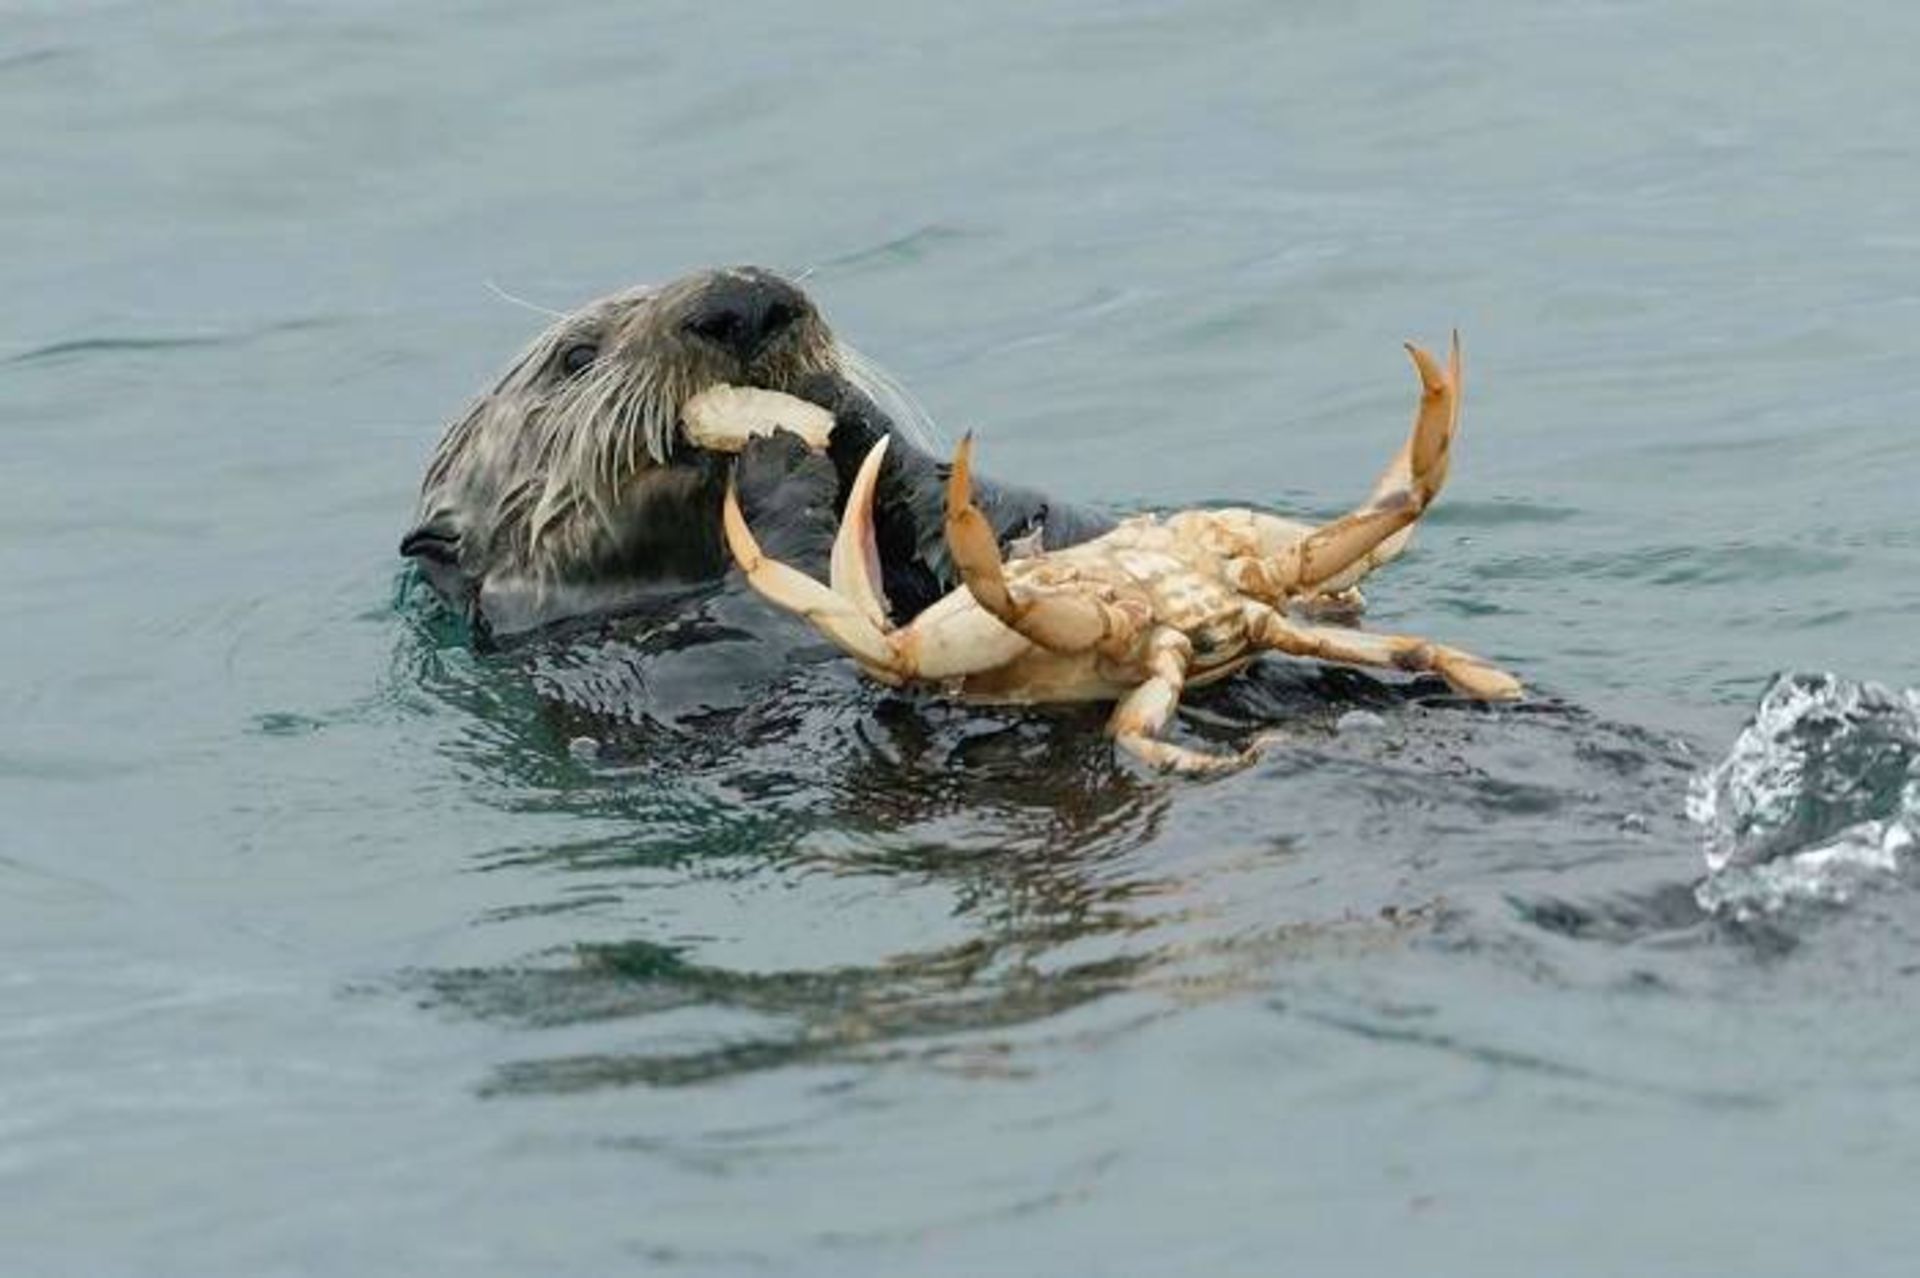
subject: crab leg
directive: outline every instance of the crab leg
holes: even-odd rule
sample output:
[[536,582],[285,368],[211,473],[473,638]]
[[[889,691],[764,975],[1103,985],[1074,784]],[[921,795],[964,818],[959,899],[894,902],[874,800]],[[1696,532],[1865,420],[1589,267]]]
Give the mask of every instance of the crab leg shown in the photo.
[[1313,658],[1325,661],[1440,674],[1456,691],[1481,700],[1510,700],[1522,696],[1523,686],[1511,675],[1467,652],[1413,636],[1372,633],[1338,627],[1298,626],[1267,606],[1252,603],[1247,610],[1247,630],[1251,642],[1291,655]]
[[1083,594],[1066,593],[1029,597],[1014,593],[1005,578],[1004,565],[992,527],[971,500],[970,466],[972,439],[970,433],[960,441],[949,474],[946,510],[946,534],[950,553],[968,591],[981,607],[1029,641],[1052,652],[1070,655],[1095,650],[1117,657],[1129,650],[1139,636],[1146,619],[1111,603]]
[[752,588],[775,605],[804,617],[824,636],[880,681],[896,685],[915,678],[940,679],[992,670],[1029,650],[1027,641],[978,607],[958,589],[922,613],[907,629],[892,629],[884,594],[877,582],[878,564],[871,505],[887,442],[883,437],[868,454],[854,480],[830,558],[831,588],[764,554],[747,525],[734,487],[730,484],[723,505],[723,526],[729,547]]
[[1147,637],[1147,666],[1150,676],[1116,705],[1106,729],[1118,745],[1151,766],[1184,773],[1220,772],[1235,769],[1253,761],[1252,751],[1237,755],[1216,755],[1184,747],[1159,739],[1178,704],[1192,655],[1192,644],[1182,632],[1168,627],[1155,627]]
[[1445,372],[1431,355],[1410,343],[1406,346],[1422,382],[1422,395],[1410,437],[1378,480],[1369,501],[1356,510],[1322,526],[1273,557],[1233,560],[1228,569],[1236,587],[1272,600],[1303,591],[1332,592],[1344,588],[1401,551],[1411,535],[1411,527],[1443,486],[1449,466],[1449,448],[1458,423],[1461,380],[1460,351],[1457,332],[1453,337]]

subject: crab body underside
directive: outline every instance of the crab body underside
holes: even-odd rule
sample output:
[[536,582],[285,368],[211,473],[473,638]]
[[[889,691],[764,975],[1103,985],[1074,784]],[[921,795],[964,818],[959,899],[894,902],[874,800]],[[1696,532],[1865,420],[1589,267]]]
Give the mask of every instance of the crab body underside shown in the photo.
[[949,479],[945,536],[964,583],[903,627],[893,627],[880,589],[871,504],[887,442],[878,443],[855,478],[832,554],[829,586],[762,555],[731,492],[723,512],[728,543],[754,589],[776,604],[805,617],[872,676],[891,685],[930,684],[967,699],[1007,703],[1113,701],[1108,730],[1120,745],[1150,764],[1184,772],[1237,767],[1253,756],[1209,754],[1160,740],[1184,689],[1228,678],[1264,652],[1438,674],[1468,696],[1492,700],[1519,696],[1519,681],[1468,653],[1423,639],[1315,623],[1319,615],[1356,611],[1358,580],[1403,550],[1414,524],[1444,483],[1459,412],[1461,373],[1457,336],[1446,367],[1409,345],[1423,387],[1413,431],[1362,507],[1318,527],[1244,508],[1137,516],[1096,540],[1004,561],[990,527],[971,501],[970,439],[961,443]]

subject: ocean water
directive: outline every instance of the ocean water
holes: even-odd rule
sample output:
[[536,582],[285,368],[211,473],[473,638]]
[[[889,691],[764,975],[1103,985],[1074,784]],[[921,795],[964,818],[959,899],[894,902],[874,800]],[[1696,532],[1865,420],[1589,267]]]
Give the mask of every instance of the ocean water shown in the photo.
[[[1901,5],[1131,3],[814,6],[0,2],[0,1115],[0,1272],[10,1275],[607,1274],[1907,1273],[1920,1110],[1913,812],[1920,291],[1920,11]],[[1371,584],[1372,619],[1495,656],[1535,689],[1521,708],[1475,709],[1434,686],[1278,663],[1192,706],[1181,731],[1226,742],[1277,724],[1286,735],[1256,768],[1211,784],[1154,778],[1115,762],[1092,712],[991,712],[884,694],[814,647],[741,643],[752,600],[727,592],[615,638],[484,657],[437,617],[393,553],[438,430],[544,320],[500,294],[556,309],[633,282],[744,260],[804,275],[832,324],[909,385],[951,434],[976,429],[983,468],[1119,509],[1245,499],[1326,515],[1355,499],[1404,432],[1414,384],[1397,343],[1464,334],[1470,390],[1451,485],[1411,554]]]

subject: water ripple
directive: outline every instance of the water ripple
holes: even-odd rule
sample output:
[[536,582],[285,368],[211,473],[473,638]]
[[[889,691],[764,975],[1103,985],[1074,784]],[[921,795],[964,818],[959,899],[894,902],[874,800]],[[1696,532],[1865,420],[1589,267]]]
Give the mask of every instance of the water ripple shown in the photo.
[[246,330],[201,333],[104,335],[66,339],[31,347],[0,358],[0,365],[27,365],[87,359],[96,356],[242,346],[265,337],[329,326],[337,321],[332,316],[309,316],[268,323]]

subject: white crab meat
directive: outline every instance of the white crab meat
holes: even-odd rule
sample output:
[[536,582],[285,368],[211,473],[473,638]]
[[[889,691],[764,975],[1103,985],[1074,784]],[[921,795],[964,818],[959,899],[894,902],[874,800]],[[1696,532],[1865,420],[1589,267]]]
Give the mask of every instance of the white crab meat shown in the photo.
[[831,413],[820,406],[777,391],[716,383],[688,399],[682,407],[681,420],[686,440],[697,447],[723,453],[738,454],[751,438],[768,436],[782,429],[799,436],[812,451],[825,451],[835,421]]

